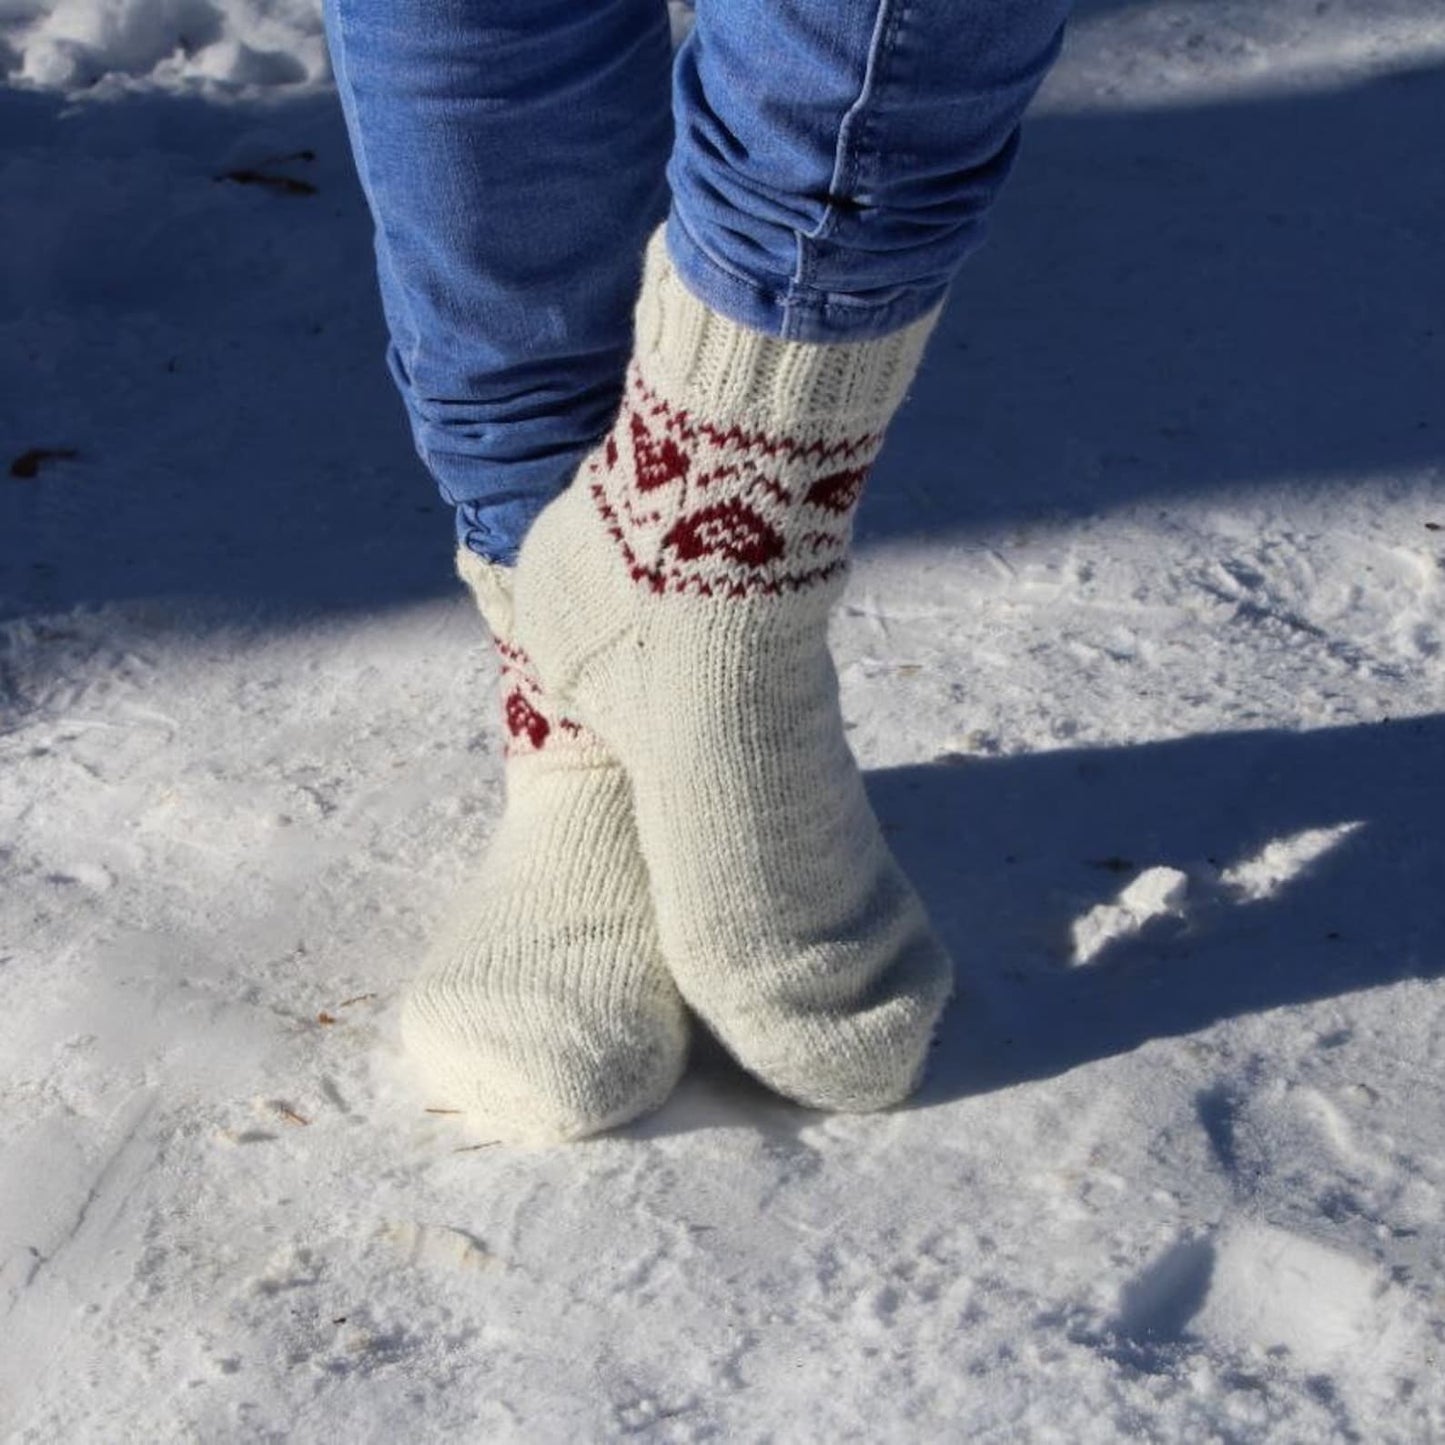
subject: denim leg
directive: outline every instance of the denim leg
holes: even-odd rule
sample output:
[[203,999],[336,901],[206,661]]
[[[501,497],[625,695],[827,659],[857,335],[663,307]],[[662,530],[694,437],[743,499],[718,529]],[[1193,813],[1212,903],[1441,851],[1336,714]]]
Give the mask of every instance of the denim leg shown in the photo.
[[677,135],[669,169],[673,200],[667,228],[670,254],[691,291],[735,321],[784,338],[818,342],[868,339],[899,329],[938,304],[963,259],[982,241],[986,214],[1012,166],[1021,116],[1057,53],[1069,0],[698,0],[694,30],[676,60],[673,101]]
[[666,210],[665,164],[671,140],[669,28],[664,0],[325,0],[328,38],[357,168],[374,218],[380,287],[390,338],[387,360],[408,410],[418,452],[447,500],[457,506],[459,538],[484,557],[510,563],[531,520],[567,483],[586,450],[606,431],[618,402],[630,341],[630,321],[645,239]]

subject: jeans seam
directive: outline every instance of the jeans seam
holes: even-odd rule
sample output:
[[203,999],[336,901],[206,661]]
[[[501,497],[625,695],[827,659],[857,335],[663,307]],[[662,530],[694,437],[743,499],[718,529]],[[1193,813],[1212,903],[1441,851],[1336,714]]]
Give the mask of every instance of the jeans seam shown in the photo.
[[884,56],[895,39],[906,1],[880,0],[870,39],[859,93],[840,120],[834,150],[834,162],[829,184],[828,201],[820,218],[811,231],[798,231],[795,237],[796,255],[794,273],[782,302],[783,314],[783,335],[788,336],[792,329],[790,318],[794,309],[819,304],[803,300],[801,293],[809,285],[807,247],[810,242],[825,238],[835,227],[840,214],[837,198],[844,193],[856,177],[859,164],[859,150],[854,138],[855,128],[866,135],[870,122],[866,109],[874,97]]

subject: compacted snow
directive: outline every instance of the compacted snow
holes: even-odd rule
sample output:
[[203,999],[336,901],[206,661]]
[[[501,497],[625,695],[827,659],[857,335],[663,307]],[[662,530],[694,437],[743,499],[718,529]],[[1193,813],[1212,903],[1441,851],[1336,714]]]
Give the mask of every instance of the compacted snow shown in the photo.
[[0,3],[0,235],[0,1152],[0,1435],[15,1442],[200,1440],[1445,1441],[1445,176],[1445,22],[1433,0],[1085,5],[987,249],[969,269],[872,485],[859,564],[834,632],[847,713],[878,810],[959,958],[961,986],[918,1103],[884,1116],[826,1118],[772,1099],[707,1046],[660,1114],[616,1136],[554,1151],[484,1148],[418,1088],[394,1037],[398,993],[502,805],[491,652],[449,569],[450,525],[414,460],[382,365],[368,235],[308,3]]

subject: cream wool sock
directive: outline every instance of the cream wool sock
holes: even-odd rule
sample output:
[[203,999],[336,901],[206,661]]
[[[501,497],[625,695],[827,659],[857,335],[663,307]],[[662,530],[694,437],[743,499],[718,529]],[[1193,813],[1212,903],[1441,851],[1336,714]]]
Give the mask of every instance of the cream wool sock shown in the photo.
[[629,775],[664,955],[684,996],[746,1068],[779,1091],[814,1107],[865,1111],[901,1100],[919,1081],[933,1027],[951,989],[951,968],[917,897],[888,851],[845,739],[825,625],[843,585],[854,507],[887,425],[915,371],[934,317],[879,341],[823,346],[781,341],[736,325],[691,296],[672,269],[659,232],[650,243],[626,396],[615,426],[570,487],[533,525],[517,567],[517,627],[549,688],[612,747]]
[[596,737],[561,715],[537,681],[525,654],[512,642],[511,571],[462,551],[457,563],[497,641],[502,663],[503,716],[507,734],[507,805],[482,867],[404,1001],[402,1039],[437,1092],[436,1103],[461,1110],[491,1138],[516,1141],[573,1139],[618,1125],[662,1104],[685,1065],[687,1012],[660,957],[645,873],[634,830],[630,791],[624,773]]

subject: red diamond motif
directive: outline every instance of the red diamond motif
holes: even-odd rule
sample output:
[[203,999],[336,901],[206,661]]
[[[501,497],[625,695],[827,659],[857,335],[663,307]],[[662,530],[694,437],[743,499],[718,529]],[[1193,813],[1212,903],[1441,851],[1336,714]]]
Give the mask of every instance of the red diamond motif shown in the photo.
[[821,478],[812,484],[805,497],[805,502],[838,514],[846,513],[856,504],[861,494],[867,475],[867,469],[853,469],[833,473]]
[[653,436],[640,416],[633,412],[630,419],[630,427],[637,485],[639,491],[649,491],[685,478],[690,467],[690,458],[670,437],[659,440]]
[[550,726],[546,719],[525,697],[520,691],[514,691],[505,699],[504,714],[507,730],[514,737],[526,737],[534,749],[542,748],[550,731]]
[[697,510],[679,519],[662,539],[662,545],[673,549],[680,560],[687,561],[718,554],[744,566],[761,567],[782,557],[786,548],[782,536],[751,508],[734,499]]

